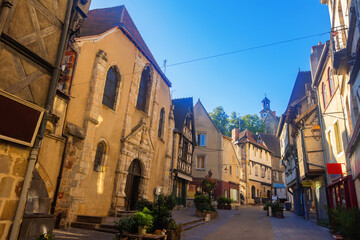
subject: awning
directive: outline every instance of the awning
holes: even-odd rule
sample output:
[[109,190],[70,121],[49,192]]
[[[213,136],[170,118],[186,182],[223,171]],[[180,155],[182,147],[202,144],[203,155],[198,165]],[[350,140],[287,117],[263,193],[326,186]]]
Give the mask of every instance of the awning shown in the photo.
[[285,185],[283,184],[277,183],[273,183],[273,188],[285,188]]
[[193,179],[191,176],[188,176],[179,172],[177,173],[177,177],[184,179],[191,182]]

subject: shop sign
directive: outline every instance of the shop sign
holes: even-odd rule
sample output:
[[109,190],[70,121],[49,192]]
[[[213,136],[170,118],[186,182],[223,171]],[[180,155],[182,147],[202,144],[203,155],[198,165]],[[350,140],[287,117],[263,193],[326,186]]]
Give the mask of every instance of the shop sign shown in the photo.
[[314,184],[314,182],[310,180],[303,180],[302,182],[302,186],[305,187],[312,187]]
[[44,113],[44,109],[36,105],[19,98],[6,92],[0,90],[0,139],[2,139],[24,145],[28,146],[32,146],[34,142],[37,133]]

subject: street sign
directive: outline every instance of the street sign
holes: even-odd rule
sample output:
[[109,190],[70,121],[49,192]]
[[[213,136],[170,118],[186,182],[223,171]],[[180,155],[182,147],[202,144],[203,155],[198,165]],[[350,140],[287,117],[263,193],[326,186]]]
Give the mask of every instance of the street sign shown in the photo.
[[302,186],[305,187],[312,187],[314,183],[312,182],[314,181],[308,180],[303,180],[302,182]]

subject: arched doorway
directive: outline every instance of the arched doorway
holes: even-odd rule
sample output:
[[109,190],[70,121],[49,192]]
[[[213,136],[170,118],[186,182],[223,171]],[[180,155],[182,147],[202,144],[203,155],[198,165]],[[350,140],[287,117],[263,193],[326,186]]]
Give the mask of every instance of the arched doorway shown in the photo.
[[271,194],[270,190],[267,190],[267,198],[271,198]]
[[130,210],[134,210],[136,208],[136,204],[138,200],[139,194],[139,189],[141,178],[141,167],[140,160],[136,159],[135,160],[134,159],[129,167],[126,184],[125,190],[126,198],[126,209]]
[[255,187],[253,186],[252,185],[251,190],[252,196],[251,194],[253,200],[254,198],[255,200],[256,195],[255,197]]

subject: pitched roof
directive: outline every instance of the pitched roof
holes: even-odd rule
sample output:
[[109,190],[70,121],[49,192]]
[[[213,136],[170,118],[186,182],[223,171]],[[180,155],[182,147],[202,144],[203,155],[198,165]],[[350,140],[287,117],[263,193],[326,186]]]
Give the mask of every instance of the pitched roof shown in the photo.
[[184,122],[188,112],[191,111],[189,112],[193,113],[193,98],[191,97],[187,98],[184,98],[174,99],[173,98],[172,103],[174,106],[174,112],[175,128],[178,128],[176,129],[181,130],[183,126]]
[[299,71],[296,79],[294,85],[289,101],[287,109],[290,105],[299,100],[303,98],[306,94],[305,84],[310,84],[311,86],[312,81],[311,76],[311,72],[309,71]]
[[118,6],[107,8],[90,10],[87,17],[82,25],[80,32],[81,37],[85,36],[89,36],[98,35],[103,33],[115,27],[119,27],[137,46],[154,66],[163,78],[166,83],[170,86],[172,85],[161,70],[151,52],[143,39],[131,17],[123,4],[122,6]]
[[262,133],[259,133],[259,136],[261,139],[265,144],[267,148],[273,152],[274,156],[280,157],[280,143],[279,138],[274,135]]
[[269,150],[266,146],[262,144],[257,142],[257,138],[256,135],[252,134],[248,129],[245,129],[245,130],[239,133],[239,138],[237,142],[235,143],[244,143],[248,142],[258,146],[259,147],[264,149]]
[[312,76],[313,80],[315,78],[315,74],[318,67],[320,61],[321,55],[325,46],[325,44],[318,44],[320,45],[313,46],[311,52],[312,52],[310,56],[310,64]]

